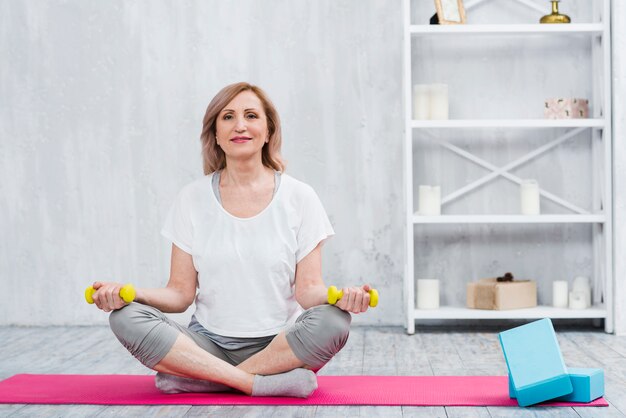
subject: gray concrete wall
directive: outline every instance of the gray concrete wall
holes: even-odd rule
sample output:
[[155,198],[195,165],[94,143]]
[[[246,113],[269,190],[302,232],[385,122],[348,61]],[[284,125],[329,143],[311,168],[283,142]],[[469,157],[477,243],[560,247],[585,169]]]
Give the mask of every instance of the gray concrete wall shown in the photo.
[[[199,138],[202,116],[211,97],[225,85],[243,79],[262,86],[276,103],[283,121],[285,155],[289,174],[312,185],[321,197],[338,234],[323,249],[325,282],[341,285],[367,280],[379,288],[384,300],[376,311],[356,318],[358,324],[403,324],[402,296],[404,210],[402,181],[402,30],[401,1],[371,0],[279,1],[55,1],[0,1],[0,49],[4,61],[0,69],[0,261],[0,324],[104,324],[107,316],[84,303],[82,292],[93,280],[116,280],[146,287],[164,286],[168,278],[170,245],[158,232],[174,196],[183,185],[202,175]],[[514,253],[501,249],[494,253],[488,237],[496,235],[499,243],[518,244],[516,231],[458,231],[452,230],[420,243],[434,261],[424,268],[426,274],[449,274],[442,302],[460,303],[465,281],[539,256],[536,268],[522,272],[532,276],[541,270],[550,280],[541,285],[547,289],[553,277],[591,271],[587,231],[574,228],[522,233],[529,238]],[[587,176],[564,165],[579,157],[579,150],[571,147],[538,165],[556,190],[572,179],[584,190],[579,196],[575,188],[566,190],[571,198],[585,200],[590,186]],[[471,83],[485,78],[481,69],[472,65],[455,87],[460,96],[490,90]],[[518,80],[542,59],[536,45],[509,63]],[[427,177],[457,160],[435,154],[434,160],[416,155],[417,173]],[[453,211],[492,207],[493,196],[486,194],[452,207]],[[540,259],[562,251],[562,238],[570,241],[570,250],[559,257],[572,267],[547,266]],[[417,66],[416,81],[450,67],[444,62]],[[589,79],[590,69],[585,66],[578,72],[563,72],[562,86]],[[470,166],[442,178],[451,185],[477,173]],[[475,11],[475,19],[502,18],[487,2]],[[484,158],[514,158],[517,149],[505,148],[500,156],[484,144]],[[474,117],[472,103],[457,101],[457,114]],[[464,276],[455,261],[463,259],[473,265],[470,273]],[[525,101],[540,97],[541,84],[526,92]],[[529,107],[523,103],[508,108],[514,115]],[[616,117],[616,134],[623,130],[624,116]],[[616,43],[624,38],[624,25],[617,26]],[[498,116],[504,107],[492,106],[486,109]],[[503,185],[496,184],[495,193],[510,193]],[[455,234],[470,246],[456,246]],[[615,214],[618,232],[625,221]],[[439,46],[423,44],[422,53]],[[498,92],[492,100],[507,100]],[[427,163],[440,164],[427,172]],[[523,82],[513,86],[523,92]],[[614,85],[624,91],[623,81]],[[482,54],[475,44],[473,53]]]
[[168,277],[170,245],[159,234],[160,226],[179,188],[202,174],[199,137],[203,114],[212,96],[227,83],[244,80],[263,86],[278,107],[283,121],[284,151],[290,174],[314,186],[323,201],[338,234],[325,247],[324,271],[328,283],[344,284],[366,280],[376,284],[388,302],[366,320],[371,323],[398,323],[401,317],[402,244],[402,196],[401,173],[402,102],[401,97],[401,7],[382,1],[347,1],[298,2],[286,1],[203,1],[182,3],[166,1],[25,1],[0,3],[0,38],[3,64],[0,70],[0,95],[2,99],[0,157],[1,207],[0,293],[6,295],[0,307],[0,324],[73,324],[105,322],[105,315],[84,304],[82,290],[95,279],[127,281],[146,287],[164,286]]

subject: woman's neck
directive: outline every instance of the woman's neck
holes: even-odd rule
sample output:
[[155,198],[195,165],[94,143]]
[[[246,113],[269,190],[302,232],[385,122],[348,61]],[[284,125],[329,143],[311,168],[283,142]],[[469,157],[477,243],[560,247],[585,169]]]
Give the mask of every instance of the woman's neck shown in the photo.
[[260,183],[264,183],[267,179],[272,178],[273,180],[273,170],[265,166],[260,162],[254,161],[228,161],[220,176],[220,185],[228,187],[241,187],[256,186]]

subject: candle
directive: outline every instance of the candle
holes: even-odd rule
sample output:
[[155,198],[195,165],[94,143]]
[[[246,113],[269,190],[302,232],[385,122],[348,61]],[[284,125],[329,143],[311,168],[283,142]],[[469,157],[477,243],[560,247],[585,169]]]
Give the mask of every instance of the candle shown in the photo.
[[553,281],[553,306],[557,308],[567,308],[568,304],[568,281]]
[[424,120],[429,119],[430,115],[430,86],[423,84],[417,84],[413,86],[413,120]]
[[417,305],[418,309],[439,309],[439,280],[433,279],[417,279]]
[[572,291],[584,293],[585,297],[585,302],[588,308],[591,306],[591,290],[589,281],[589,277],[580,276],[574,277],[573,287]]
[[539,188],[538,184],[536,180],[528,179],[530,180],[522,180],[521,187],[521,213],[525,215],[540,215],[540,205]]
[[441,211],[441,191],[440,186],[419,185],[419,201],[418,214],[425,216],[429,216],[440,215]]
[[569,293],[569,309],[585,309],[589,307],[586,302],[587,296],[585,292],[581,291],[573,291]]
[[449,118],[448,85],[444,84],[434,84],[430,86],[430,119],[439,120],[445,120]]
[[573,290],[576,291],[589,291],[590,289],[589,278],[582,276],[578,276],[574,278],[573,285]]

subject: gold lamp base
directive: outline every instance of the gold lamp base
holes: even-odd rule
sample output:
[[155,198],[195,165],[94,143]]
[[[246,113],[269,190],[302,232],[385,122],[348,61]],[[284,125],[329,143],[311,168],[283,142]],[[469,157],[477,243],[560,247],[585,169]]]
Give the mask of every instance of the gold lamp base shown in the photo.
[[571,21],[570,17],[566,15],[559,13],[558,8],[558,4],[559,0],[552,0],[552,13],[548,15],[544,16],[540,19],[540,23],[544,24],[561,23],[570,23]]

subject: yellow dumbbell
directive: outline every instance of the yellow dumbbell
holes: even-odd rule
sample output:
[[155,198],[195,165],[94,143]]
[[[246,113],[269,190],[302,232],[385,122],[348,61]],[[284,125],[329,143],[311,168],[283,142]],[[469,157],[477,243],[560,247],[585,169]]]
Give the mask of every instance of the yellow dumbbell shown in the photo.
[[[119,296],[127,303],[131,303],[135,298],[136,293],[134,288],[132,284],[129,283],[125,285],[120,289]],[[93,295],[96,291],[93,286],[89,286],[85,291],[85,300],[90,304],[94,304]]]
[[[334,286],[330,286],[328,289],[328,295],[327,299],[329,304],[333,305],[337,303],[338,300],[342,298],[343,294],[343,291],[338,289]],[[369,306],[373,308],[377,306],[379,297],[377,289],[372,289],[369,291],[370,297]]]

